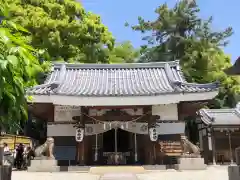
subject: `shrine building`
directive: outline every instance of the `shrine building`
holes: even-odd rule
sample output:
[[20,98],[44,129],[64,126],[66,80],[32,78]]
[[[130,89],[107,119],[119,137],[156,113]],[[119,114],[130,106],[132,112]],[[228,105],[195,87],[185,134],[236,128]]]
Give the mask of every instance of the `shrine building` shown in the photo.
[[[164,164],[169,163],[171,157],[177,158],[182,154],[181,137],[185,132],[185,122],[183,121],[186,116],[195,115],[197,110],[201,108],[204,103],[213,98],[218,94],[218,83],[201,84],[189,83],[185,80],[178,61],[169,62],[121,64],[78,64],[56,63],[53,67],[44,84],[35,86],[27,91],[28,95],[31,95],[33,100],[29,103],[31,107],[30,110],[33,115],[42,119],[47,122],[47,136],[55,138],[55,155],[57,160],[67,162],[70,164],[93,165],[118,164]],[[118,162],[113,158],[116,154],[119,158]]]
[[240,103],[238,103],[236,107],[231,109],[202,109],[198,111],[199,119],[198,127],[199,131],[200,148],[203,152],[203,156],[206,164],[220,164],[231,163],[236,162],[236,158],[235,149],[240,146]]

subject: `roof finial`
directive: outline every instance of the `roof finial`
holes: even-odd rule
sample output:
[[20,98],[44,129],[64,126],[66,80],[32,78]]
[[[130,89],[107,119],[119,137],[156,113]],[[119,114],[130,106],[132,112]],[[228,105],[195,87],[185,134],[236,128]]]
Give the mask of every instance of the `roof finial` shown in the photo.
[[240,102],[238,102],[236,106],[236,109],[240,110]]
[[62,63],[60,70],[59,74],[60,74],[58,78],[58,81],[59,83],[63,81],[65,77],[66,71],[66,67],[65,62],[63,65]]

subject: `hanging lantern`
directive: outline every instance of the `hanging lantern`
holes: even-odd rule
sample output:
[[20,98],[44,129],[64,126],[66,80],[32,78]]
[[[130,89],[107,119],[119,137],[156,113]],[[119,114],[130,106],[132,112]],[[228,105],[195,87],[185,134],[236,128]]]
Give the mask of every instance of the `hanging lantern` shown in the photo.
[[150,140],[153,141],[157,141],[158,139],[158,134],[156,128],[150,128],[149,131]]
[[125,128],[124,123],[121,124],[121,129],[124,130]]
[[129,122],[125,122],[127,123],[125,125],[127,130],[129,127]]
[[75,138],[77,142],[82,142],[84,137],[84,129],[82,128],[78,128],[77,127],[76,132]]

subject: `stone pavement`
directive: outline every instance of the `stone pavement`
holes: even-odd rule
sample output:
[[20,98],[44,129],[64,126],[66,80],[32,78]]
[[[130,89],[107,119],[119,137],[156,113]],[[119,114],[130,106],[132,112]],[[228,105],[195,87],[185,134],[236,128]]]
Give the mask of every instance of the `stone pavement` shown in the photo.
[[100,177],[100,180],[124,180],[122,179],[127,180],[137,180],[137,176],[135,174],[129,173],[107,173]]
[[56,173],[43,173],[27,172],[21,171],[23,172],[16,172],[18,171],[13,172],[12,180],[26,180],[30,179],[35,180],[121,180],[138,180],[174,180],[228,180],[227,166],[217,166],[215,167],[210,167],[209,166],[207,170],[191,171],[183,171],[181,172],[173,170],[157,171],[146,172],[145,174],[139,174],[135,175],[130,173],[108,173],[102,176],[85,173],[62,172]]
[[168,170],[160,172],[155,172],[137,175],[138,179],[139,180],[228,180],[228,177],[227,166],[223,167],[210,167],[206,170],[182,171],[181,172],[173,170]]

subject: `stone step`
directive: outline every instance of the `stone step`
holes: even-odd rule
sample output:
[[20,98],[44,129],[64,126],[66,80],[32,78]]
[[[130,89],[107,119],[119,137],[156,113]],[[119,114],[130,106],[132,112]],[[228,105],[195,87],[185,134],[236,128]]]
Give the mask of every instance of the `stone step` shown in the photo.
[[143,168],[146,170],[166,170],[167,168],[167,166],[165,165],[143,165]]
[[58,164],[57,160],[31,160],[31,166],[35,166],[33,167],[39,166],[43,166],[47,167],[58,166]]
[[143,173],[145,172],[145,168],[144,170],[143,166],[100,166],[98,167],[91,167],[89,172],[93,174],[100,174],[117,173],[125,173],[136,174]]

